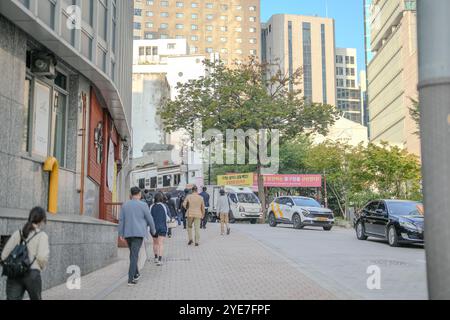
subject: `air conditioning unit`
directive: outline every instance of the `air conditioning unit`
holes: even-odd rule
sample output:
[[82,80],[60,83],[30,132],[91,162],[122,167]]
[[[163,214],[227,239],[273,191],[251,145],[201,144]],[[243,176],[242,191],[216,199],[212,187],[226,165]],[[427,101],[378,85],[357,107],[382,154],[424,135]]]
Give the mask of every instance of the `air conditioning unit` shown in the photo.
[[37,51],[32,52],[31,67],[31,71],[34,75],[39,76],[44,76],[48,78],[52,79],[56,78],[56,68],[57,62],[56,57],[52,54],[47,52]]

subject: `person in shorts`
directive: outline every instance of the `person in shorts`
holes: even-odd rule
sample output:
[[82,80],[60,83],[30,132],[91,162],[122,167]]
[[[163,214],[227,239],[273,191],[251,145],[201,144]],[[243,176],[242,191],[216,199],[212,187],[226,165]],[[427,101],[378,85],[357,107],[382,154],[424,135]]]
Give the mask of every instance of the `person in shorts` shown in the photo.
[[168,231],[167,222],[169,215],[168,209],[164,202],[165,202],[165,196],[161,193],[157,193],[154,198],[154,204],[152,205],[151,212],[155,225],[155,230],[157,231],[153,235],[153,239],[154,261],[158,266],[162,266],[162,261],[164,245],[164,241],[167,236]]

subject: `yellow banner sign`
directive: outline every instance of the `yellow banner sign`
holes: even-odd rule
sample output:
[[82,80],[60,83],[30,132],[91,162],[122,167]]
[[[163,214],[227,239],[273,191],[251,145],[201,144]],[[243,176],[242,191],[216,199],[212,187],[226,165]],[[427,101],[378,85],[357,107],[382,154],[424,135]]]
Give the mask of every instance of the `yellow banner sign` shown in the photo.
[[253,186],[253,173],[244,173],[240,174],[236,174],[224,175],[217,176],[217,184],[221,186]]

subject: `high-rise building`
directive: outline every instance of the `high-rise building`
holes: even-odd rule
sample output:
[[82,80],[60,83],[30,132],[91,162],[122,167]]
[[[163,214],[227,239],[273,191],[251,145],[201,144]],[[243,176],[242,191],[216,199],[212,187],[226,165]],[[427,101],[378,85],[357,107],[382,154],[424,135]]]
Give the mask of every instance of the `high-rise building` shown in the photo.
[[366,72],[367,71],[364,70],[360,71],[360,86],[361,99],[360,97],[361,104],[362,120],[362,124],[367,127],[368,127],[369,119],[368,102],[367,87],[367,77]]
[[194,0],[190,1],[184,0],[134,0],[135,4],[134,16],[134,39],[187,39],[190,54],[205,54],[218,53],[225,64],[230,65],[235,61],[244,61],[250,56],[260,57],[261,42],[260,19],[260,0]]
[[[313,102],[320,103],[325,103],[336,106],[335,47],[335,28],[333,19],[298,15],[277,14],[272,16],[264,26],[262,33],[262,42],[265,44],[263,56],[265,62],[280,64],[281,70],[287,74],[292,75],[298,68],[302,68],[303,74],[301,88],[294,88],[297,89],[302,89],[305,98]],[[291,84],[291,89],[294,89],[293,84]]]
[[373,56],[368,65],[368,89],[370,128],[370,141],[375,142],[385,141],[405,148],[412,153],[420,156],[420,141],[417,135],[417,125],[408,112],[413,105],[413,100],[417,100],[418,68],[416,13],[416,0],[372,0],[369,13],[370,21],[366,32],[370,33],[370,46],[368,50]]
[[337,99],[337,107],[344,117],[355,122],[362,124],[362,116],[360,90],[358,83],[357,60],[357,50],[353,48],[336,48],[336,77]]

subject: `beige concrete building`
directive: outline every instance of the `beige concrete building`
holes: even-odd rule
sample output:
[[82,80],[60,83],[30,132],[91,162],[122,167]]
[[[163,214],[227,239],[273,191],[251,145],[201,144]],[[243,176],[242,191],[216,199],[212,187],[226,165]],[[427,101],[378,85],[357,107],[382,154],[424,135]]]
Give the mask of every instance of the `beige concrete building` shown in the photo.
[[221,59],[228,65],[235,61],[244,61],[250,56],[260,57],[261,40],[260,17],[260,0],[135,0],[134,39],[187,39],[191,54],[204,54],[219,53]]
[[409,115],[409,109],[412,105],[411,99],[417,99],[418,70],[417,35],[415,1],[393,0],[374,0],[371,7],[369,28],[370,36],[370,51],[374,55],[368,66],[368,83],[370,130],[370,138],[372,142],[378,142],[385,141],[405,148],[409,151],[420,156],[420,142],[418,136],[413,133],[417,130],[416,124]]
[[277,14],[272,16],[267,23],[264,24],[262,32],[262,42],[265,49],[263,53],[263,61],[274,63],[279,63],[282,69],[287,73],[292,74],[299,68],[303,68],[303,80],[301,86],[305,97],[314,102],[321,103],[326,103],[336,106],[335,43],[335,27],[334,20],[327,18],[296,15]]

